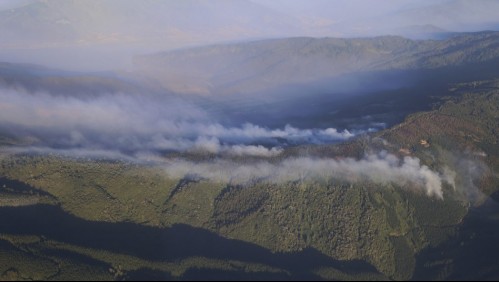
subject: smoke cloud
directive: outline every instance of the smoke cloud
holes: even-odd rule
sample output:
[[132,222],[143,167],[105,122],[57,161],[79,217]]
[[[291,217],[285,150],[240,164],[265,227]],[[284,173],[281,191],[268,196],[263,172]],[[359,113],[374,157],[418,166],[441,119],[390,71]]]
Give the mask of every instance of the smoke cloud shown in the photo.
[[351,132],[347,130],[340,131],[334,128],[318,129],[299,129],[289,125],[283,128],[271,129],[248,123],[243,124],[238,127],[227,127],[216,121],[216,119],[200,108],[179,98],[167,97],[137,96],[125,94],[102,95],[91,99],[67,96],[55,96],[44,93],[31,93],[15,90],[1,90],[0,95],[0,129],[28,141],[33,146],[37,146],[61,149],[81,148],[99,150],[115,150],[130,154],[142,151],[194,151],[241,156],[246,155],[264,157],[275,156],[282,152],[282,147],[300,144],[319,144],[337,142],[351,138],[362,131]]
[[493,170],[485,162],[487,155],[485,152],[466,149],[461,152],[452,152],[445,150],[441,150],[439,153],[439,159],[444,160],[447,166],[444,167],[444,176],[453,181],[449,181],[455,189],[456,192],[461,195],[472,204],[478,205],[484,202],[489,196],[485,191],[491,188],[486,187],[492,183],[488,183],[487,179],[495,178]]
[[[30,140],[27,145],[2,150],[13,153],[24,153],[51,154],[80,158],[102,158],[119,159],[136,162],[151,162],[164,167],[167,174],[176,178],[194,175],[217,182],[230,183],[251,183],[255,181],[268,181],[274,183],[284,183],[314,179],[338,179],[352,183],[369,182],[385,185],[394,184],[404,187],[420,189],[428,195],[443,199],[442,182],[454,184],[455,175],[448,169],[441,174],[431,170],[414,157],[399,158],[385,152],[370,154],[362,159],[345,158],[340,159],[303,157],[299,158],[265,159],[280,155],[286,146],[301,144],[321,144],[346,140],[362,132],[340,131],[334,128],[318,129],[299,129],[288,125],[283,128],[271,129],[247,123],[237,127],[226,127],[200,108],[177,98],[140,97],[124,94],[103,95],[89,99],[66,96],[55,96],[44,93],[30,93],[14,90],[1,90],[0,95],[0,128],[24,140]],[[198,162],[164,157],[164,151],[212,153],[218,156],[212,161]],[[236,157],[252,156],[256,159],[237,161],[229,156]]]
[[256,180],[265,181],[273,183],[286,183],[300,181],[338,179],[353,183],[370,182],[383,185],[395,184],[405,188],[414,188],[424,191],[427,195],[443,199],[442,182],[453,184],[454,178],[447,172],[442,174],[432,171],[426,166],[421,164],[419,159],[415,157],[405,157],[401,159],[385,152],[368,155],[364,158],[359,160],[351,158],[340,159],[303,157],[299,158],[288,158],[276,163],[265,161],[260,161],[252,163],[235,163],[229,160],[218,160],[211,162],[204,162],[200,163],[177,159],[168,161],[164,164],[166,173],[175,178],[181,178],[191,175],[217,182],[239,184],[252,183]]
[[[124,161],[153,164],[163,168],[168,176],[177,179],[195,176],[197,178],[219,183],[238,185],[249,185],[260,182],[279,184],[313,181],[328,181],[333,179],[353,183],[373,183],[381,185],[396,185],[402,188],[422,191],[428,196],[443,199],[443,182],[457,190],[456,182],[459,177],[455,171],[448,167],[443,167],[441,172],[434,171],[421,163],[419,158],[407,156],[400,158],[385,151],[376,154],[372,153],[367,154],[363,159],[345,158],[292,157],[271,161],[260,158],[251,160],[239,161],[228,158],[218,158],[214,160],[197,162],[180,158],[166,158],[150,152],[139,152],[133,156],[127,155],[118,151],[106,150],[68,149],[59,149],[35,147],[14,147],[2,150],[6,153],[14,154],[25,153],[46,154],[72,158],[89,159],[118,159]],[[238,155],[241,149],[241,155],[263,156],[267,157],[278,152],[257,146],[234,146],[225,150],[232,150],[234,155]]]

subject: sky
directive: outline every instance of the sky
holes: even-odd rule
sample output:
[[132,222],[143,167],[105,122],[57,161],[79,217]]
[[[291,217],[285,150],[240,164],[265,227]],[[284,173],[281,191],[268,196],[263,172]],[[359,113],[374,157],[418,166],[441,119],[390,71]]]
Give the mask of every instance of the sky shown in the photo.
[[32,1],[30,0],[0,0],[0,11],[19,7],[23,6],[30,3]]
[[332,22],[343,22],[359,21],[401,11],[405,9],[409,9],[431,5],[448,1],[450,0],[384,0],[380,1],[364,0],[312,0],[308,1],[300,0],[275,0],[271,1],[261,0],[250,0],[261,5],[266,6],[290,15],[297,17],[315,17],[328,19]]
[[[210,44],[247,41],[261,39],[303,36],[320,37],[368,37],[384,35],[400,35],[416,39],[433,38],[445,32],[470,31],[499,28],[499,1],[489,0],[388,0],[379,1],[365,0],[157,0],[83,0],[77,1],[55,0],[0,0],[0,11],[0,61],[7,61],[48,65],[69,69],[98,71],[108,68],[130,68],[132,57],[137,55]],[[67,60],[77,60],[78,64],[67,65]]]

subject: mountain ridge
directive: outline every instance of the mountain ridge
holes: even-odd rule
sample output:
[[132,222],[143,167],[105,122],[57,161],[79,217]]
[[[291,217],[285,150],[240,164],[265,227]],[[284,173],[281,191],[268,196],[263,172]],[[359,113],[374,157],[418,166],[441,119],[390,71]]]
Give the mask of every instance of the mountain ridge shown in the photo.
[[362,71],[396,70],[433,68],[471,63],[477,63],[497,59],[499,55],[499,32],[461,33],[445,40],[413,40],[397,36],[386,36],[370,38],[347,39],[339,38],[316,38],[304,37],[263,40],[246,43],[239,43],[224,45],[215,45],[158,53],[146,56],[139,56],[134,59],[135,70],[157,81],[174,92],[206,94],[247,92],[254,92],[286,83],[304,83],[316,80],[335,77],[339,75]]

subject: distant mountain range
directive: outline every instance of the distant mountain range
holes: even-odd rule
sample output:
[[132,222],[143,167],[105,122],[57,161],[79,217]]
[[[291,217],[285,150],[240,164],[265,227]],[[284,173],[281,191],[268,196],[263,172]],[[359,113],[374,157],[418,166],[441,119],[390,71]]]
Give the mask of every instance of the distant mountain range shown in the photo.
[[307,1],[213,0],[209,1],[201,0],[166,1],[156,0],[86,0],[82,1],[62,0],[24,0],[20,2],[9,1],[0,6],[0,61],[19,63],[32,63],[65,69],[91,71],[131,68],[131,57],[156,52],[216,44],[239,43],[267,39],[299,37],[319,37],[354,38],[393,35],[416,39],[445,39],[459,32],[474,32],[484,30],[499,30],[499,21],[496,15],[499,8],[499,2],[492,0],[456,0],[412,1],[408,0],[376,2],[356,0],[321,1]]
[[[406,80],[417,79],[421,74],[421,70],[435,70],[428,76],[449,75],[460,72],[462,77],[471,78],[476,71],[485,68],[494,69],[499,59],[499,32],[478,32],[476,33],[458,33],[445,40],[413,40],[396,36],[355,39],[321,38],[310,38],[306,37],[264,40],[241,43],[222,44],[171,51],[135,57],[133,72],[70,72],[24,64],[16,64],[4,63],[0,64],[0,85],[4,87],[22,87],[31,91],[48,91],[52,93],[76,94],[129,92],[144,93],[151,92],[206,95],[214,97],[241,97],[245,95],[263,94],[268,98],[276,94],[289,95],[294,92],[300,95],[322,92],[348,92],[376,87],[380,88],[403,85]],[[442,68],[461,66],[449,72]],[[437,73],[438,69],[443,69],[441,74]],[[467,66],[476,65],[473,69]]]
[[[344,37],[381,35],[385,34],[400,35],[433,36],[438,33],[495,29],[499,26],[497,15],[499,8],[499,2],[492,0],[481,0],[423,1],[409,5],[404,1],[376,4],[359,1],[325,1],[321,0],[306,4],[299,1],[273,2],[253,0],[219,0],[213,1],[193,0],[171,1],[149,0],[90,0],[82,1],[60,0],[33,0],[24,2],[9,9],[5,7],[0,12],[0,35],[2,39],[1,48],[36,48],[71,45],[85,45],[119,43],[153,45],[158,48],[176,48],[194,44],[203,44],[226,41],[295,36],[327,36]],[[368,9],[369,13],[361,12]]]
[[219,45],[159,53],[154,55],[136,57],[135,64],[137,72],[155,80],[166,88],[178,93],[209,94],[252,93],[288,85],[313,84],[322,80],[328,81],[337,76],[377,71],[431,69],[469,64],[490,62],[499,59],[499,32],[460,33],[446,40],[414,40],[393,36],[387,36],[363,39],[311,38],[294,38],[256,41],[256,42]]

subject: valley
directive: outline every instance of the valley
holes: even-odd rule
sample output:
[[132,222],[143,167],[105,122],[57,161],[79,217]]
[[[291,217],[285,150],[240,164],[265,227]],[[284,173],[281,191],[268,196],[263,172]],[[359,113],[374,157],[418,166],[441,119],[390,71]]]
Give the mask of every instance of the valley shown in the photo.
[[340,280],[345,281],[398,280],[499,280],[499,53],[499,0],[406,0],[373,2],[358,0],[274,0],[170,0],[4,0],[0,2],[0,214],[0,280],[104,280],[108,281],[149,280]]
[[[426,276],[430,273],[445,275],[444,269],[455,263],[451,256],[438,270],[433,265],[430,272],[425,272],[417,254],[427,249],[437,248],[452,238],[460,238],[462,222],[474,221],[467,214],[480,210],[483,202],[495,201],[487,196],[497,191],[499,178],[491,172],[498,169],[497,134],[496,130],[498,95],[495,81],[483,81],[479,88],[471,84],[456,85],[454,91],[460,94],[443,102],[436,110],[413,114],[399,125],[337,145],[290,147],[280,158],[290,158],[306,150],[309,155],[322,158],[351,156],[358,157],[370,150],[386,150],[394,154],[411,154],[432,168],[447,166],[459,173],[455,185],[460,189],[444,186],[444,200],[392,184],[382,185],[365,182],[354,184],[333,179],[275,184],[262,180],[234,186],[200,179],[187,182],[165,176],[160,166],[135,164],[118,160],[69,159],[63,156],[10,155],[1,157],[2,176],[23,182],[2,180],[12,192],[46,195],[54,200],[25,207],[2,207],[3,222],[13,222],[2,227],[5,248],[18,250],[12,254],[31,257],[34,264],[56,260],[78,267],[91,268],[94,273],[110,278],[118,274],[105,270],[110,267],[125,277],[139,270],[190,280],[194,268],[216,276],[217,271],[228,270],[241,279],[255,277],[320,279],[410,279],[414,273],[432,278],[449,276]],[[470,162],[483,163],[490,169],[473,176],[459,170],[461,161],[454,156],[460,153]],[[278,256],[297,255],[286,265],[284,256],[267,261],[267,256],[258,252],[271,252]],[[325,265],[313,264],[306,272],[294,273],[295,263],[302,272],[307,261],[323,261]],[[178,228],[191,235],[167,235]],[[124,231],[119,228],[144,228],[151,231]],[[429,140],[430,147],[419,145],[421,139]],[[84,227],[79,224],[101,224],[101,227]],[[254,253],[258,256],[252,259],[240,255]],[[19,265],[16,275],[27,275]],[[127,244],[138,240],[151,245]],[[178,243],[181,237],[186,239],[185,247]],[[164,251],[157,249],[158,244],[166,244]],[[16,187],[26,187],[30,192],[23,192]],[[179,251],[170,250],[170,241]],[[239,242],[241,247],[224,245]],[[253,244],[256,251],[244,250]],[[220,243],[209,243],[219,236]],[[234,257],[224,253],[232,249]],[[93,238],[101,235],[114,239]],[[175,252],[182,255],[182,259],[175,258]],[[202,238],[204,232],[213,239]],[[5,269],[4,275],[15,275]],[[189,249],[199,253],[188,254]],[[318,258],[306,259],[313,254]],[[142,238],[129,238],[125,236],[138,236]],[[466,181],[474,181],[470,187]],[[226,265],[227,259],[234,262]]]

